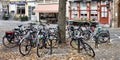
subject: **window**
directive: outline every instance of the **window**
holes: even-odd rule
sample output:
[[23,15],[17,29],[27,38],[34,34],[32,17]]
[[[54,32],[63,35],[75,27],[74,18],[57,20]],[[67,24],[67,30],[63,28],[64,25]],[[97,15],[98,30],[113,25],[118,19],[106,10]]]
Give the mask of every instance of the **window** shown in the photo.
[[97,11],[91,11],[91,16],[89,16],[93,19],[97,19]]
[[85,2],[80,2],[80,9],[82,10],[86,10],[87,8],[87,6]]
[[100,8],[102,9],[101,12],[102,10],[101,17],[107,17],[107,8],[105,7]]
[[17,14],[25,14],[25,4],[18,4],[17,7]]
[[97,10],[97,2],[91,2],[91,10]]
[[36,0],[40,2],[38,3],[44,3],[44,0]]
[[71,9],[73,10],[77,10],[77,3],[73,3],[75,2],[71,3]]
[[72,18],[77,18],[77,11],[72,11]]
[[80,17],[83,18],[87,18],[87,11],[80,11]]
[[32,15],[35,15],[35,12],[33,12],[33,9],[35,9],[35,7],[32,7]]
[[106,2],[105,1],[101,1],[101,5],[106,5]]

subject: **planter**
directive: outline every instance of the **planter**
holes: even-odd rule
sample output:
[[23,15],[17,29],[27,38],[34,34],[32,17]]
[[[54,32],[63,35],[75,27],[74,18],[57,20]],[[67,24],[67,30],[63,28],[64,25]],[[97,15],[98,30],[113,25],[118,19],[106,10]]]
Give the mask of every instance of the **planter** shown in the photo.
[[5,16],[4,14],[3,18],[4,20],[8,20],[9,18],[9,16]]
[[21,21],[28,21],[28,17],[27,16],[24,16],[20,17]]

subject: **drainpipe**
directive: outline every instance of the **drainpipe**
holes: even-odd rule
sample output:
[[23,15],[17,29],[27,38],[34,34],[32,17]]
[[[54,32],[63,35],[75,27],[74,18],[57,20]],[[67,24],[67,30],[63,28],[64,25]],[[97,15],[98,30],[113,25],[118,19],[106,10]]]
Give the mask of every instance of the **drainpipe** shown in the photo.
[[9,17],[9,0],[7,1],[7,5],[8,13],[7,11]]
[[115,22],[114,18],[115,20],[115,18],[114,14],[115,16],[115,8],[114,10],[115,1],[113,0],[113,16],[112,25],[114,28]]

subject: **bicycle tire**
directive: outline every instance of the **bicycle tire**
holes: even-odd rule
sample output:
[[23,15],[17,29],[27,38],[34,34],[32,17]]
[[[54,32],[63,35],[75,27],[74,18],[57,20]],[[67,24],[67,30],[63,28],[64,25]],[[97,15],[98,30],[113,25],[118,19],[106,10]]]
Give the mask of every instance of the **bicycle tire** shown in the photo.
[[[78,41],[76,40],[71,39],[73,40],[70,41],[70,45],[72,48],[77,50],[78,48]],[[82,49],[81,45],[80,44],[80,49]]]
[[[17,43],[14,39],[12,40],[10,40],[4,36],[2,39],[2,42],[4,46],[8,48],[12,48],[17,46],[20,40],[18,39]],[[8,41],[8,45],[7,43]]]
[[[22,54],[24,56],[29,54],[31,50],[32,46],[31,45],[31,41],[30,40],[26,40],[24,39],[19,45],[19,50],[20,54]],[[21,47],[25,47],[25,51],[27,51],[25,54],[22,50],[23,48]],[[22,45],[23,41],[25,45],[26,44],[27,45],[23,46]],[[29,46],[29,50],[28,48]]]
[[[40,57],[41,57],[46,54],[44,52],[46,48],[43,48],[42,45],[42,40],[39,40],[39,44],[37,44],[37,56]],[[48,52],[47,51],[47,53],[48,53]]]
[[90,40],[90,34],[91,36],[90,32],[86,31],[84,31],[83,36],[84,36],[86,41]]
[[42,48],[41,47],[39,43],[37,46],[37,56],[40,57],[42,55],[38,52],[42,52],[38,50]]
[[102,36],[106,33],[101,33],[98,35],[98,39],[99,43],[105,43],[109,41],[110,41],[110,34],[109,33],[107,34],[106,32],[107,36],[105,37]]
[[[87,54],[88,55],[92,57],[95,57],[95,53],[93,49],[89,44],[85,43],[83,43],[83,47],[85,51]],[[87,50],[87,48],[88,48],[88,49]]]
[[[58,41],[56,39],[52,39],[52,47],[55,47],[57,45]],[[49,48],[50,48],[51,43],[50,45],[50,39],[46,41],[46,47]]]

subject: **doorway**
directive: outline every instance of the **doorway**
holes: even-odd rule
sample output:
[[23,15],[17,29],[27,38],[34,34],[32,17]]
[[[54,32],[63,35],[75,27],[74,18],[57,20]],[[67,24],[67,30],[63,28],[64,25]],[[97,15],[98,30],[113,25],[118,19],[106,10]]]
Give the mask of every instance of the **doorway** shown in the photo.
[[105,24],[109,24],[109,13],[106,7],[106,5],[105,7],[104,5],[100,7],[101,11],[100,12],[100,23]]
[[118,9],[118,27],[120,27],[120,2],[119,0]]

